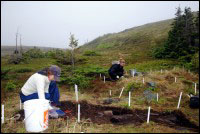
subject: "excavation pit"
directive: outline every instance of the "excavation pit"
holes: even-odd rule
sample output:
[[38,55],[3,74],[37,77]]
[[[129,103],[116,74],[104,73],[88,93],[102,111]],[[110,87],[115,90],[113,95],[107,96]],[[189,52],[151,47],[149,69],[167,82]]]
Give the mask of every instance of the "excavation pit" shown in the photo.
[[[147,122],[147,114],[148,110],[143,110],[135,109],[133,110],[125,108],[108,106],[107,106],[88,104],[87,101],[80,101],[80,118],[82,119],[86,119],[91,121],[91,123],[102,124],[107,124],[122,125],[131,124],[135,126],[139,126]],[[158,112],[151,109],[150,120],[158,124],[174,128],[178,130],[190,130],[196,132],[200,131],[199,130],[199,126],[196,125],[188,120],[184,114],[181,111],[177,110],[170,112]],[[71,113],[67,115],[64,119],[70,118],[75,117],[76,119],[78,115],[77,110],[78,112],[78,105],[76,102],[68,101],[62,101],[61,104],[60,109],[64,111],[68,110],[72,111]],[[21,113],[21,118],[17,121],[22,121],[24,117],[23,109],[17,113],[14,114],[16,114]],[[105,114],[105,113],[109,113],[110,114]]]

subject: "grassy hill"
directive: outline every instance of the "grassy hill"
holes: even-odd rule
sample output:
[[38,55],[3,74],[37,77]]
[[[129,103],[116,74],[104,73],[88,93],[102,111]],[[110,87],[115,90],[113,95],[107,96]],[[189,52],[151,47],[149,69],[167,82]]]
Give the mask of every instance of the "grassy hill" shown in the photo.
[[79,50],[83,52],[89,50],[95,51],[101,53],[106,57],[110,57],[112,60],[116,60],[119,56],[119,53],[124,56],[125,60],[127,60],[127,62],[133,63],[150,60],[152,59],[150,56],[151,49],[157,45],[160,45],[161,42],[166,39],[168,35],[168,31],[169,31],[171,27],[170,25],[173,21],[173,19],[168,19],[170,20],[158,21],[160,22],[149,23],[144,25],[131,28],[118,33],[108,34],[102,36],[97,38],[94,40],[80,47],[79,46]]

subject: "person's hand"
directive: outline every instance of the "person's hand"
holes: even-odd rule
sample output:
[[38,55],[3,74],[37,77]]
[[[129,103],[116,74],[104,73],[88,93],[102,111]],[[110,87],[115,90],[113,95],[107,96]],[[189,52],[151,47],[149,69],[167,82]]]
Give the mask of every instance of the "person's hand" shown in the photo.
[[52,110],[53,108],[49,103],[48,110]]

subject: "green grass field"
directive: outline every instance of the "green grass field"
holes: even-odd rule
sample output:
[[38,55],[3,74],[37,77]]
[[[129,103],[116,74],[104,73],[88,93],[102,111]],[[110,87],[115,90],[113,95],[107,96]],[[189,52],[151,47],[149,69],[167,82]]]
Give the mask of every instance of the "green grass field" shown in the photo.
[[[157,86],[157,90],[155,91],[159,93],[159,102],[156,102],[154,99],[149,105],[145,100],[141,98],[146,87],[142,82],[142,76],[132,77],[128,76],[124,79],[117,82],[112,86],[109,82],[105,84],[99,78],[100,69],[107,70],[111,64],[110,62],[104,64],[96,60],[97,56],[89,57],[87,63],[78,65],[77,63],[76,68],[80,73],[89,74],[98,74],[90,76],[94,79],[91,79],[90,87],[86,89],[82,88],[83,92],[81,92],[79,97],[80,101],[83,100],[87,100],[87,102],[96,105],[104,99],[108,97],[109,90],[112,90],[112,94],[114,98],[118,97],[122,87],[124,86],[125,90],[122,96],[125,100],[118,103],[114,103],[108,106],[124,107],[125,108],[127,107],[132,110],[137,109],[146,109],[150,105],[154,111],[171,111],[176,110],[178,100],[180,91],[182,91],[184,94],[182,98],[180,109],[186,116],[189,120],[199,126],[199,109],[190,109],[188,101],[190,99],[186,96],[191,90],[194,94],[193,85],[187,83],[184,81],[194,82],[198,83],[199,78],[197,74],[189,73],[181,68],[176,67],[174,71],[173,66],[177,66],[173,61],[157,60],[153,60],[135,64],[129,64],[124,68],[127,70],[134,68],[139,71],[148,72],[149,74],[150,68],[152,72],[145,77],[145,82],[150,81],[155,81]],[[16,65],[7,63],[6,59],[2,59],[2,69],[10,68],[10,71],[7,75],[8,78],[1,80],[1,94],[2,92],[1,100],[1,104],[5,104],[5,118],[8,119],[12,117],[14,113],[19,112],[19,97],[18,93],[25,82],[32,74],[40,69],[52,64],[57,64],[54,59],[44,58],[38,59],[32,59],[30,63]],[[49,120],[49,128],[45,132],[49,133],[60,132],[78,132],[83,131],[89,133],[97,132],[114,133],[123,132],[121,133],[137,132],[141,133],[144,132],[149,133],[156,132],[163,133],[161,132],[184,133],[189,133],[194,131],[188,130],[179,130],[157,123],[150,121],[149,124],[144,123],[140,126],[128,125],[123,125],[119,126],[111,123],[109,124],[97,124],[93,123],[83,124],[87,119],[81,119],[81,123],[76,125],[75,131],[74,127],[77,117],[71,117],[68,126],[66,120],[62,119]],[[21,132],[24,133],[26,132],[25,127],[23,122],[16,121],[12,120],[5,120],[5,124],[2,123],[1,132],[13,132],[17,133]],[[63,101],[67,99],[75,102],[75,96],[73,88],[71,85],[58,83],[59,88],[61,95],[60,101]],[[126,98],[128,98],[127,87],[129,83],[135,83],[140,86],[132,93],[132,99],[131,107],[128,107]],[[13,82],[17,86],[12,90],[5,90],[7,85],[9,81]],[[71,70],[64,69],[68,66],[63,65],[62,68],[63,72],[61,73],[66,73]],[[173,83],[173,77],[177,76],[177,83]],[[105,56],[100,56],[99,59],[103,58]],[[160,72],[160,69],[163,69],[163,73]],[[25,70],[24,72],[18,70]]]

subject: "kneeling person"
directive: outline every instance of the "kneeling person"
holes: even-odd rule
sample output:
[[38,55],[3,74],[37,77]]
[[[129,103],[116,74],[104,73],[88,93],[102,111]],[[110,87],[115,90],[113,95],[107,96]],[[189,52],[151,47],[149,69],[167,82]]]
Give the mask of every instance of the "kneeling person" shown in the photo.
[[120,58],[119,63],[120,64],[113,64],[109,70],[108,71],[111,78],[111,80],[115,81],[116,80],[117,80],[124,75],[124,69],[123,68],[125,64],[125,60],[124,60]]
[[58,66],[54,65],[51,66],[40,71],[39,71],[31,76],[26,82],[22,88],[20,94],[20,98],[22,102],[23,103],[28,100],[35,99],[46,99],[51,101],[53,106],[59,105],[61,105],[60,104],[59,100],[60,96],[58,88],[56,84],[56,81],[60,81],[60,76],[61,70]]

